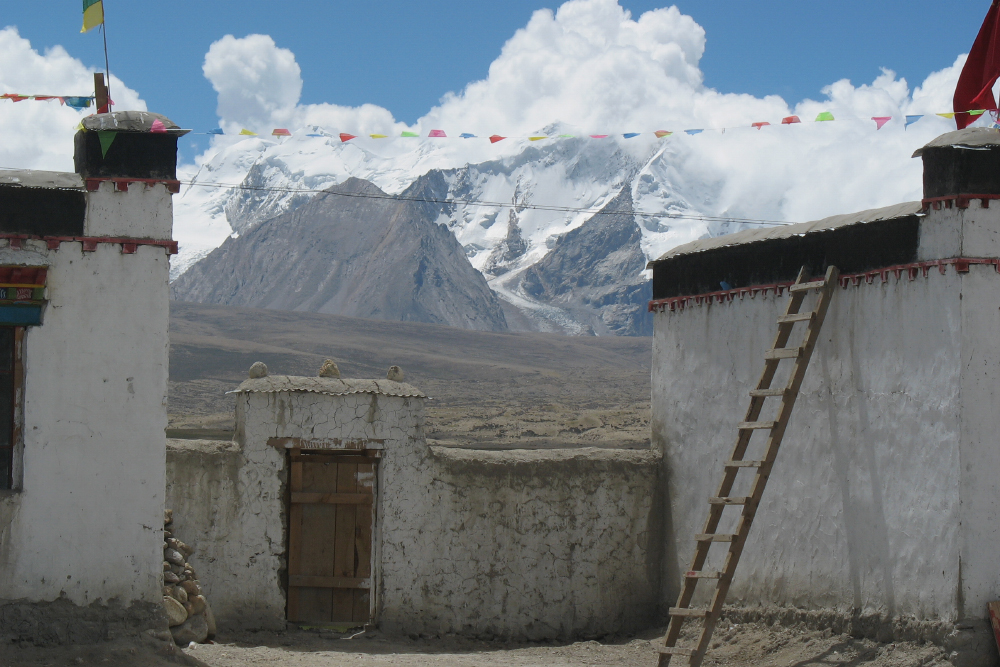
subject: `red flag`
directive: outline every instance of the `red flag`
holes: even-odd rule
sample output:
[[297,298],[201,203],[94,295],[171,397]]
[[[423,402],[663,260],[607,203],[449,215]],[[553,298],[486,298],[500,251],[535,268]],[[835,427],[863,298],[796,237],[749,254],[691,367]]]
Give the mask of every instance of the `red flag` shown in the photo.
[[972,123],[978,117],[964,112],[983,109],[988,110],[997,110],[997,104],[991,89],[1000,76],[1000,0],[994,0],[978,35],[973,45],[959,79],[953,100],[957,129],[963,129]]
[[765,126],[769,126],[771,124],[768,122],[754,122],[753,124],[752,122],[752,127],[756,128],[758,130]]
[[357,136],[346,133],[340,133],[339,137],[344,144]]
[[489,138],[491,142],[492,143],[496,143],[506,138],[502,136],[494,134],[495,135],[490,136]]

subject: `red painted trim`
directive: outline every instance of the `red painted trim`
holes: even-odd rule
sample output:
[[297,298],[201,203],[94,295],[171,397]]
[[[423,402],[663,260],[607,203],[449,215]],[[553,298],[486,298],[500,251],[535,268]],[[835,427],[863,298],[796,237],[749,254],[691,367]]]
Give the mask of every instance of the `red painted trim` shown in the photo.
[[98,190],[101,182],[109,181],[115,184],[115,191],[123,191],[127,192],[130,184],[135,183],[142,183],[151,186],[158,183],[164,183],[169,193],[178,193],[180,188],[180,181],[175,179],[153,179],[122,177],[89,177],[85,179],[87,190],[93,192]]
[[[956,273],[962,274],[970,271],[971,265],[992,265],[1000,274],[1000,258],[986,258],[959,257],[896,265],[865,272],[840,275],[839,280],[840,287],[859,286],[863,280],[865,284],[873,284],[876,278],[881,278],[882,283],[887,282],[891,273],[900,281],[904,273],[911,282],[921,274],[926,278],[931,268],[937,268],[941,275],[946,275],[948,265],[954,266]],[[687,306],[726,302],[738,297],[742,299],[748,295],[753,299],[758,293],[766,294],[770,291],[780,296],[786,287],[794,283],[790,281],[771,284],[753,286],[686,296],[681,296],[655,300],[651,300],[648,305],[648,312],[660,312],[682,310]]]
[[982,208],[989,208],[989,200],[1000,200],[1000,194],[962,194],[958,195],[949,195],[940,197],[926,198],[922,199],[922,212],[926,212],[930,209],[939,210],[943,208],[949,209],[953,207],[961,209],[967,209],[971,201],[976,200],[980,200]]
[[104,243],[122,245],[122,253],[127,254],[133,254],[138,246],[156,246],[164,248],[168,255],[178,254],[178,242],[174,240],[144,239],[116,237],[84,237],[62,236],[42,236],[18,234],[8,234],[0,233],[0,239],[8,239],[11,248],[21,249],[25,240],[32,239],[45,241],[49,250],[57,250],[62,242],[80,242],[84,252],[92,252],[96,250],[97,244]]

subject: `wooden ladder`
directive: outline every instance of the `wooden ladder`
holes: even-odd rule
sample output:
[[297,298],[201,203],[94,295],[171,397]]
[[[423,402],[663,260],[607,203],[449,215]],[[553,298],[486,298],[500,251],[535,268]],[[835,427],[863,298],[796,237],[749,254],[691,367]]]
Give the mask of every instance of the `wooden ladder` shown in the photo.
[[[700,667],[723,606],[790,417],[839,276],[838,268],[830,266],[822,280],[807,281],[807,267],[802,268],[795,283],[789,287],[789,299],[785,314],[778,318],[778,331],[773,347],[765,355],[764,369],[756,388],[750,391],[750,404],[744,421],[738,425],[737,441],[730,458],[724,466],[724,474],[716,496],[709,498],[709,513],[703,532],[695,536],[696,548],[691,567],[685,576],[676,606],[669,609],[670,620],[663,646],[659,647],[659,667],[666,667],[673,655],[690,657],[690,667]],[[676,647],[684,621],[691,618],[703,618],[703,625],[696,647]],[[715,581],[715,591],[708,609],[694,609],[690,607],[697,585],[700,580]],[[769,430],[764,460],[744,460],[753,433],[758,430]],[[743,506],[735,534],[722,534],[716,532],[726,506]],[[730,543],[722,571],[704,571],[711,544]],[[749,497],[730,496],[740,470],[756,470]],[[770,388],[782,360],[794,360],[787,385],[780,388]],[[775,421],[758,421],[766,400],[771,397],[780,399]],[[799,347],[786,347],[794,327],[799,322],[808,323],[802,343]],[[813,311],[802,313],[798,312],[809,291],[819,291]]]

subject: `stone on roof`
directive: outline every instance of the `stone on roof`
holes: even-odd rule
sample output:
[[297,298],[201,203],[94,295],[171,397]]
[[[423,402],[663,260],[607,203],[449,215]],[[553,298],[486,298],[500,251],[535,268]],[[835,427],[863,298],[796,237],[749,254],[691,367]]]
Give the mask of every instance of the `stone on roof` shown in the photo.
[[245,380],[237,389],[226,393],[264,393],[287,392],[307,392],[335,396],[363,393],[378,394],[388,396],[427,398],[425,394],[410,384],[388,380],[347,379],[333,378],[272,375],[259,378]]
[[83,178],[78,173],[31,170],[15,170],[0,170],[0,186],[33,188],[85,190]]
[[914,158],[922,156],[927,149],[952,147],[961,148],[980,149],[991,146],[1000,146],[1000,131],[992,128],[975,127],[951,132],[941,135],[913,153]]
[[683,255],[687,255],[732,246],[748,244],[766,240],[787,238],[877,221],[888,220],[907,217],[918,214],[922,209],[921,202],[910,202],[877,209],[873,209],[851,214],[833,216],[816,221],[749,230],[716,237],[698,240],[675,247],[658,258],[649,262],[646,268],[653,268],[654,263]]
[[182,136],[191,131],[181,128],[164,115],[142,111],[120,111],[111,113],[97,114],[85,117],[82,121],[84,129],[90,131],[108,131],[146,133],[150,132],[154,121],[159,120],[167,131],[166,133],[175,136]]

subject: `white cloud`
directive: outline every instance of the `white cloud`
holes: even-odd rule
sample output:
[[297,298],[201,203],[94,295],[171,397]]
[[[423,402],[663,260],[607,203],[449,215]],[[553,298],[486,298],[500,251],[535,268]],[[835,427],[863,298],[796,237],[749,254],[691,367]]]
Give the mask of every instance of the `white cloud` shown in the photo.
[[[42,101],[27,100],[15,103],[3,99],[0,104],[0,167],[73,171],[73,136],[82,117],[94,110],[77,111],[62,105],[58,100]],[[93,95],[93,71],[58,46],[41,54],[31,48],[29,41],[21,37],[15,27],[0,28],[0,93],[80,96]],[[116,77],[112,76],[110,86],[117,108],[146,110],[146,106],[135,91],[128,88]]]
[[241,38],[228,35],[212,44],[205,58],[203,72],[218,94],[217,112],[224,132],[236,135],[243,128],[269,133],[274,128],[303,127],[307,125],[348,128],[360,133],[370,133],[394,129],[396,125],[390,112],[380,107],[368,104],[353,108],[329,104],[298,105],[302,89],[301,71],[291,51],[277,46],[270,36],[256,34]]
[[[715,199],[702,203],[706,213],[803,220],[920,197],[920,162],[909,158],[914,149],[955,125],[932,114],[947,110],[965,56],[930,76],[915,90],[887,69],[869,83],[855,85],[845,79],[825,86],[819,99],[799,102],[793,108],[782,97],[732,94],[705,87],[699,64],[706,47],[705,29],[674,7],[653,10],[634,18],[614,0],[568,0],[556,11],[540,10],[507,41],[485,78],[447,95],[411,128],[396,122],[387,110],[374,106],[298,105],[302,82],[293,54],[265,36],[226,37],[211,46],[204,71],[219,92],[220,117],[227,132],[257,122],[256,129],[318,125],[332,132],[397,134],[400,129],[445,129],[450,137],[465,132],[526,136],[554,123],[578,134],[675,131],[677,171],[711,184]],[[389,141],[362,145],[399,165],[457,166],[469,160],[485,160],[481,146],[454,141]],[[690,128],[730,128],[688,138],[681,131]],[[891,116],[895,119],[877,133],[871,116]],[[824,110],[834,113],[835,123],[808,123]],[[928,117],[904,130],[903,116],[922,113]],[[796,113],[807,123],[781,127],[780,119]],[[509,142],[488,149],[498,156],[516,148]],[[774,124],[758,132],[748,126],[759,120]]]

